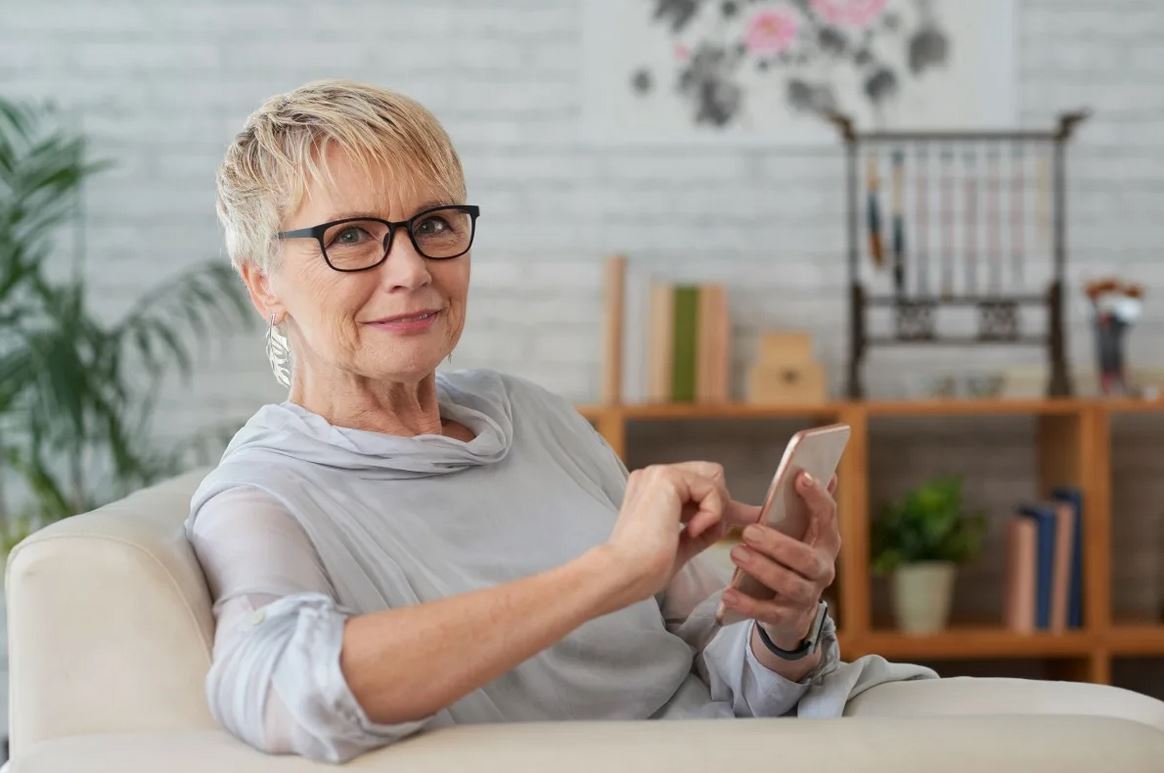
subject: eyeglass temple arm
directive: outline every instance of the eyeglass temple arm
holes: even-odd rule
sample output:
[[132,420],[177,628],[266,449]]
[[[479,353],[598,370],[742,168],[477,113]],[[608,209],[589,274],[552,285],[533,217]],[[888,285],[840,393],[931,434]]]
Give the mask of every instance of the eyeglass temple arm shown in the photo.
[[304,228],[298,230],[279,232],[275,233],[275,237],[280,239],[293,238],[302,238],[309,237],[313,238],[316,236],[314,228]]

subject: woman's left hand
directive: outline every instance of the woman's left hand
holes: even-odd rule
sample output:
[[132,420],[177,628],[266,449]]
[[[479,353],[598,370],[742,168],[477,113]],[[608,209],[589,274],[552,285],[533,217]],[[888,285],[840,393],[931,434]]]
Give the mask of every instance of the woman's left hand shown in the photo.
[[795,485],[809,508],[809,524],[801,541],[764,524],[754,523],[743,530],[744,542],[731,550],[733,562],[776,594],[771,600],[761,600],[735,590],[724,591],[723,599],[726,606],[763,624],[766,632],[776,645],[785,649],[796,649],[809,632],[821,594],[835,579],[837,558],[841,544],[836,503],[833,496],[838,481],[834,474],[826,489],[806,473],[800,473]]

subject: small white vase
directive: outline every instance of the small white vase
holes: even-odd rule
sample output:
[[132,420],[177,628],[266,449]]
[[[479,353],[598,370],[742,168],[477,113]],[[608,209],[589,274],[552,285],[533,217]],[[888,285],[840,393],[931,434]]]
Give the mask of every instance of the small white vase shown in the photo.
[[946,627],[949,616],[957,567],[956,563],[948,561],[922,561],[901,566],[892,573],[892,604],[897,627],[904,632],[920,634],[931,633],[942,630]]

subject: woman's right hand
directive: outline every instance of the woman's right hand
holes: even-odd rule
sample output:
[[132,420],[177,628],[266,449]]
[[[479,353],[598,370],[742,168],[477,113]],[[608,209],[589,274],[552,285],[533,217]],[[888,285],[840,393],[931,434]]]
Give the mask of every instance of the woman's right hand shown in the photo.
[[733,501],[726,489],[722,465],[710,462],[694,461],[681,463],[653,465],[629,473],[626,491],[617,521],[606,544],[628,579],[627,589],[632,603],[662,591],[687,561],[720,539],[730,528],[756,522],[761,507]]

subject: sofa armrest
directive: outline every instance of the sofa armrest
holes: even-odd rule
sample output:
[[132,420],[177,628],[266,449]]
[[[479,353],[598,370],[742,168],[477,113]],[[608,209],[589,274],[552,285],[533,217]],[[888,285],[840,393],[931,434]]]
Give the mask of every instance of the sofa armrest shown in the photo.
[[194,471],[93,511],[56,522],[31,535],[11,551],[6,568],[10,679],[10,746],[15,757],[24,745],[51,738],[90,733],[215,728],[205,697],[205,677],[210,664],[214,625],[209,594],[202,571],[182,530],[191,494],[205,471]]
[[1164,701],[1118,687],[1077,682],[985,677],[952,677],[935,680],[888,682],[869,689],[847,702],[845,713],[847,717],[890,717],[957,716],[1015,714],[1060,714],[1106,716],[1136,721],[1164,732]]
[[[1113,717],[1049,716],[1020,717],[937,717],[906,720],[874,717],[813,720],[795,718],[546,722],[464,725],[428,731],[352,760],[343,767],[353,770],[445,773],[450,770],[493,771],[500,773],[591,773],[595,770],[633,770],[642,773],[704,773],[709,770],[845,771],[849,773],[911,772],[978,773],[983,769],[1020,770],[1029,773],[1080,771],[1114,773],[1157,769],[1164,756],[1164,734],[1139,723]],[[337,767],[289,755],[272,756],[255,751],[220,730],[179,732],[93,735],[54,739],[31,746],[12,760],[10,773],[199,773],[209,770],[228,770],[234,773],[316,773]]]

